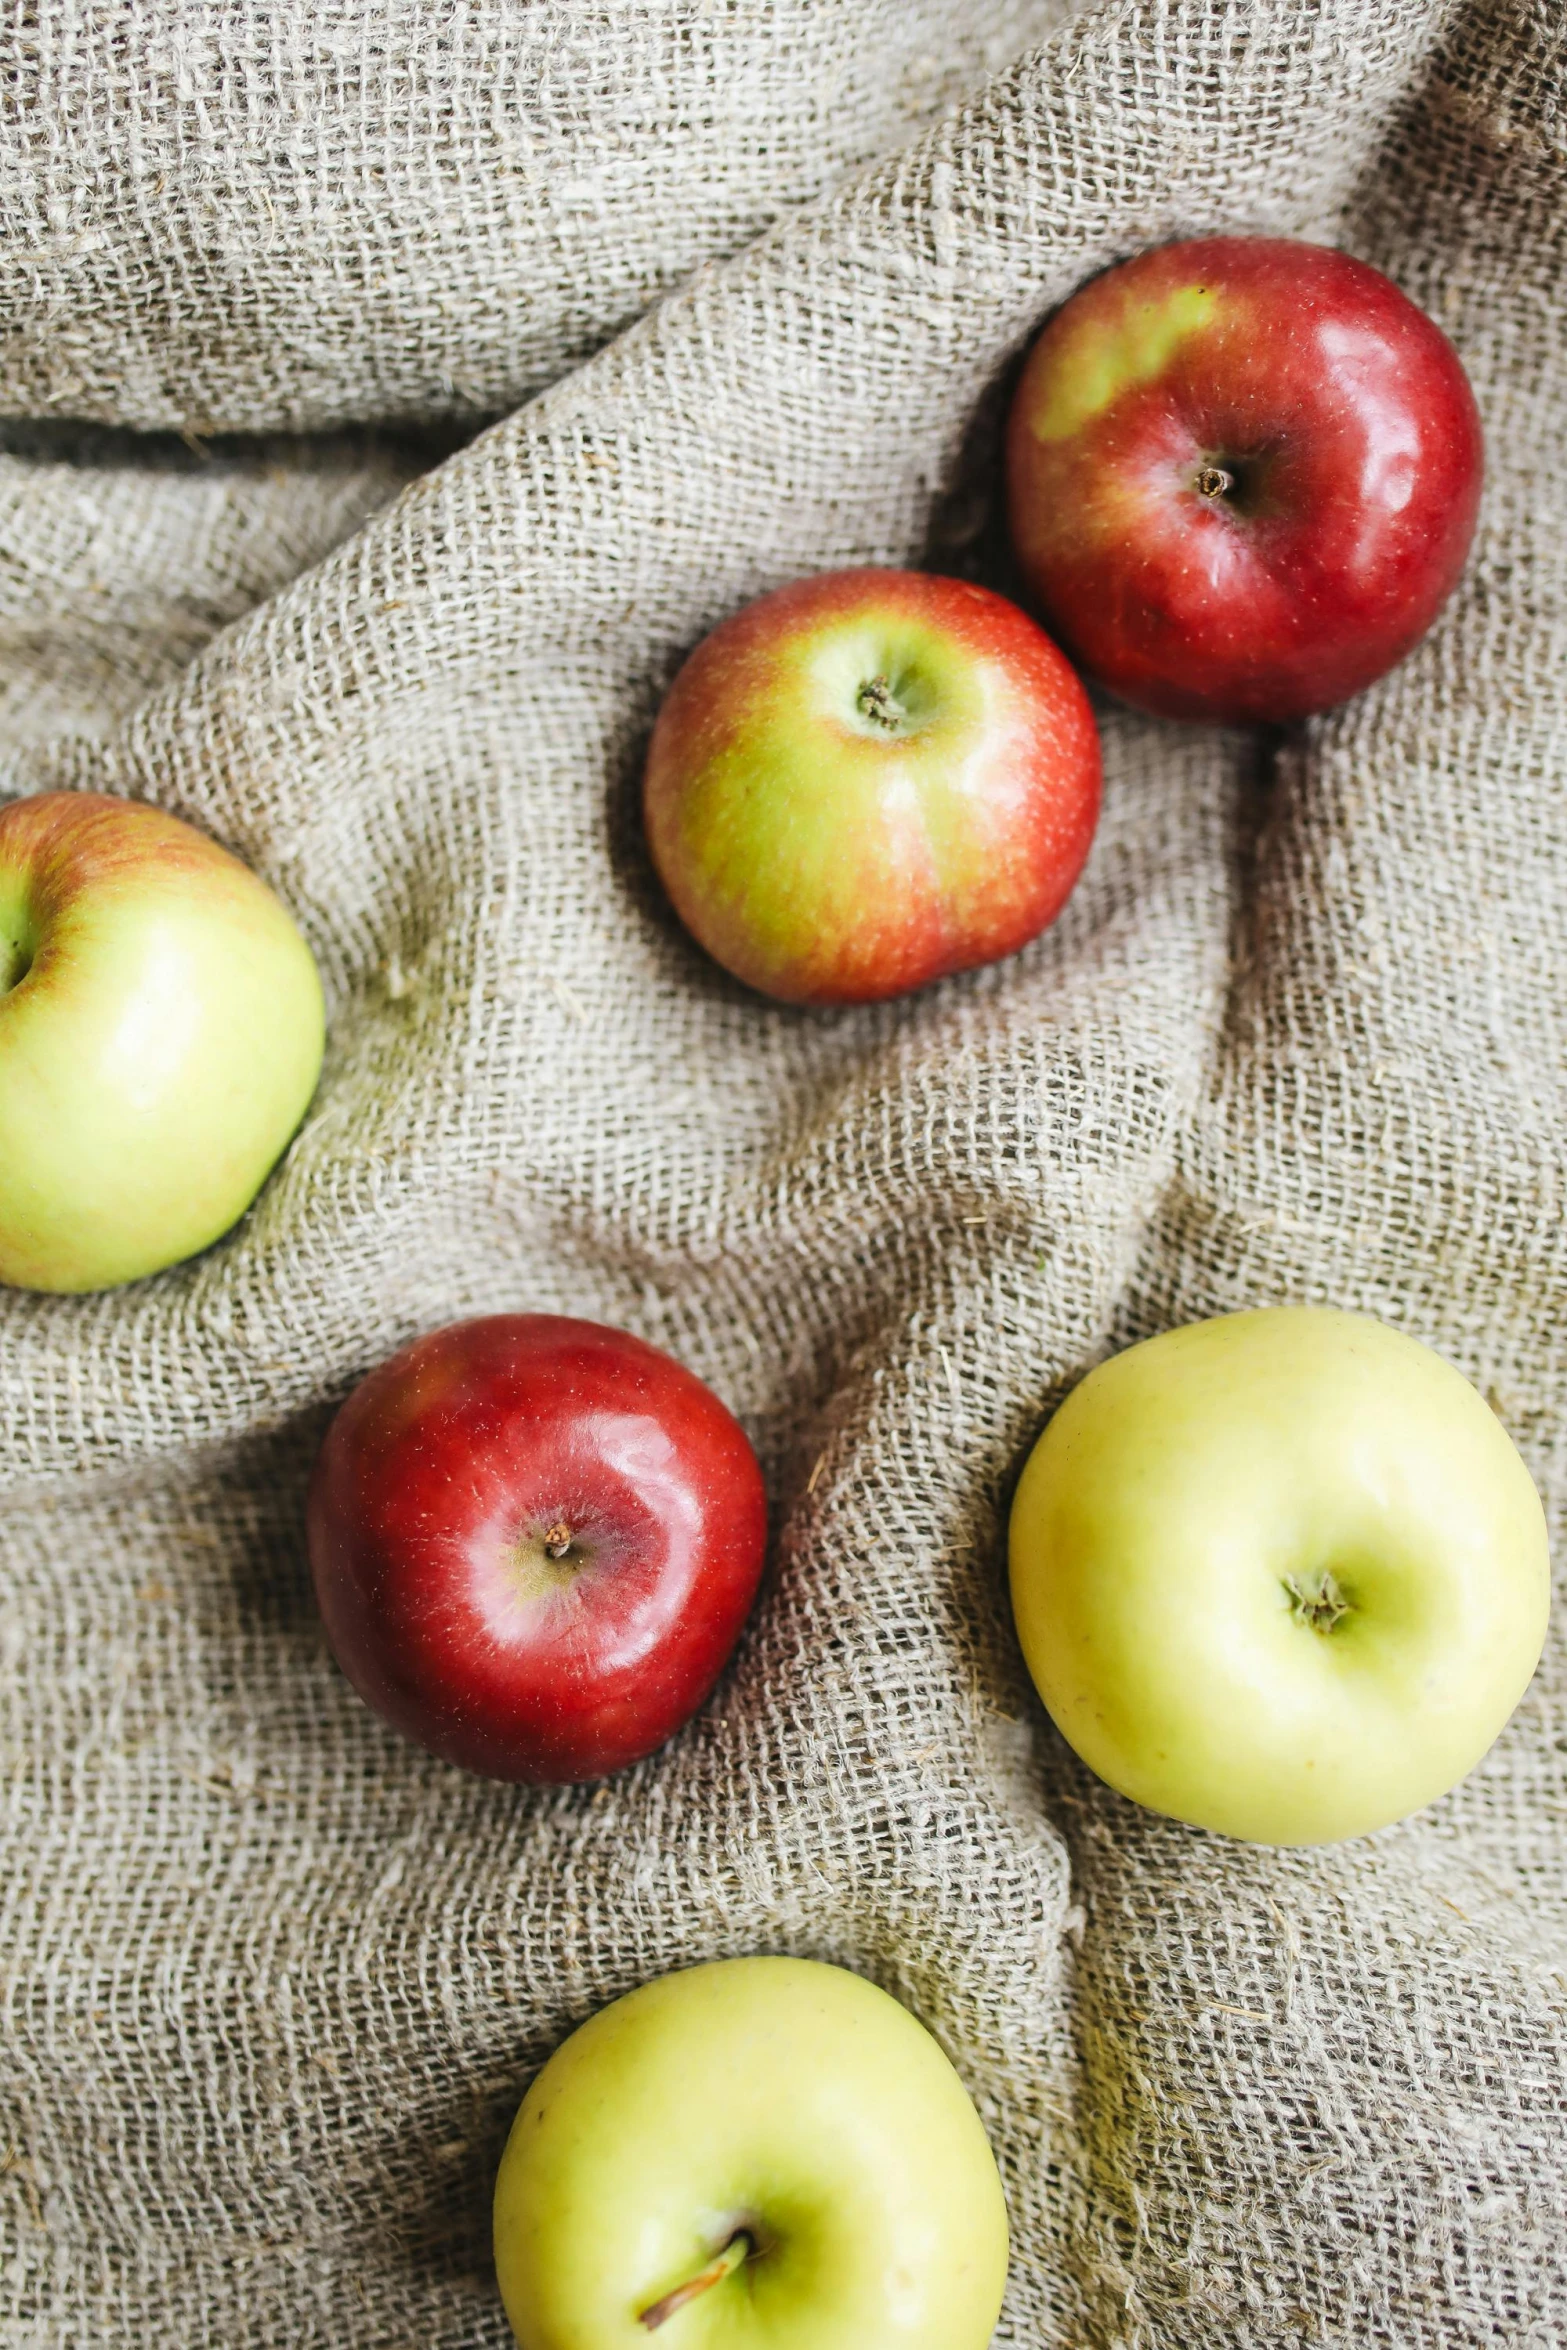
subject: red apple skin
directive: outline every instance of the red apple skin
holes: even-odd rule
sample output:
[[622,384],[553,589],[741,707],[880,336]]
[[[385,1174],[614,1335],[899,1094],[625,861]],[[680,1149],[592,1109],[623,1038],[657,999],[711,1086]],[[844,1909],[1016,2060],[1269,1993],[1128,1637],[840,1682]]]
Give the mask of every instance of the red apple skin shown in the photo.
[[1056,646],[1017,606],[977,584],[906,571],[863,567],[803,580],[764,596],[719,625],[691,654],[665,698],[651,741],[643,791],[651,856],[680,918],[713,958],[751,987],[786,1003],[824,1006],[884,1000],[1015,952],[1059,914],[1089,852],[1100,804],[1101,768],[1097,728],[1083,686]]
[[[369,1374],[333,1420],[315,1468],[307,1501],[307,1541],[317,1597],[335,1656],[359,1694],[390,1723],[443,1759],[492,1778],[562,1784],[600,1778],[650,1754],[700,1706],[732,1650],[755,1595],[766,1551],[766,1496],[754,1452],[735,1418],[696,1376],[663,1352],[620,1330],[556,1315],[501,1315],[455,1324],[419,1339]],[[571,1545],[558,1562],[548,1553],[565,1532]]]
[[1007,449],[1009,516],[1019,562],[1037,607],[1073,657],[1122,699],[1161,716],[1246,723],[1290,721],[1345,701],[1396,665],[1423,635],[1458,581],[1473,534],[1483,474],[1481,423],[1466,375],[1447,337],[1378,270],[1338,252],[1291,240],[1219,236],[1156,248],[1090,282],[1047,325],[1028,358],[1010,412]]

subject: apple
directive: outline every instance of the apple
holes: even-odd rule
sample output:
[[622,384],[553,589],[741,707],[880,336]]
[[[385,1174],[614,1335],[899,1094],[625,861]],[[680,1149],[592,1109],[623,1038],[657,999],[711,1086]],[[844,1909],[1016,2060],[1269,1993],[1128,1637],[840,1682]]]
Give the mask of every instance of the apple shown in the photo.
[[765,596],[726,620],[698,645],[678,674],[656,720],[645,773],[644,813],[652,858],[681,921],[720,964],[758,991],[792,1004],[831,1005],[885,999],[1014,952],[1056,918],[1084,865],[1098,816],[1101,770],[1096,724],[1080,683],[1058,650],[1023,612],[990,591],[955,579],[865,567],[804,580]]
[[1122,1795],[1197,1826],[1264,1843],[1302,1846],[1359,1835],[1398,1820],[1448,1791],[1492,1745],[1528,1684],[1543,1647],[1550,1590],[1545,1518],[1529,1473],[1498,1419],[1460,1373],[1427,1347],[1367,1317],[1302,1306],[1239,1313],[1169,1331],[1092,1370],[1056,1413],[1027,1461],[1010,1514],[1012,1604],[1026,1661],[1049,1714],[1083,1760]]
[[686,1721],[708,1693],[733,1647],[757,1590],[765,1554],[766,1498],[756,1458],[740,1425],[700,1379],[665,1353],[626,1332],[561,1316],[512,1314],[461,1322],[419,1338],[363,1379],[336,1415],[317,1459],[307,1500],[307,1543],[319,1606],[336,1659],[362,1697],[397,1728],[442,1758],[492,1778],[566,1783],[602,1777],[654,1751]]
[[89,1291],[131,1281],[200,1251],[245,1212],[303,1117],[320,1075],[324,1029],[321,985],[308,947],[276,895],[235,857],[189,825],[148,804],[64,791],[11,802],[0,817],[0,1282],[45,1291]]
[[1292,720],[1347,699],[1397,664],[1425,632],[1458,580],[1474,530],[1482,473],[1481,431],[1473,395],[1455,351],[1434,323],[1377,270],[1342,253],[1282,238],[1211,237],[1155,248],[1091,281],[1048,324],[1028,358],[1009,413],[1008,508],[1019,563],[1038,608],[1072,656],[1124,700],[1162,716],[1239,722]]
[[985,2350],[999,2313],[1008,2259],[1003,2191],[982,2123],[951,2064],[925,2029],[890,1996],[838,1966],[780,1957],[750,1957],[705,1964],[649,1982],[591,2017],[551,2057],[522,2101],[499,2169],[494,2198],[495,2257],[503,2302],[521,2350],[622,2350],[667,2340],[671,2350]]

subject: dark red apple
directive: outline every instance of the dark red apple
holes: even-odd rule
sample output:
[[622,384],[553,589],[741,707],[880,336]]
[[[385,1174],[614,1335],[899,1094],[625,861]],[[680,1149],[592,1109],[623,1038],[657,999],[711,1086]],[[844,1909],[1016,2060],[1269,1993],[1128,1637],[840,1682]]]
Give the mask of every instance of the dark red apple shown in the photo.
[[1462,364],[1438,327],[1377,270],[1340,252],[1286,239],[1215,237],[1158,247],[1088,283],[1049,323],[1027,359],[1008,429],[1008,511],[1019,561],[1039,610],[1077,660],[1127,702],[1165,716],[1238,722],[1291,720],[1345,700],[1393,667],[1423,635],[1458,580],[1474,530],[1482,476],[1481,424]]
[[620,1330],[553,1315],[503,1315],[456,1324],[415,1341],[364,1379],[335,1416],[316,1465],[307,1502],[308,1547],[318,1600],[335,1656],[360,1695],[392,1724],[442,1758],[495,1778],[566,1783],[598,1778],[653,1752],[701,1705],[734,1645],[756,1592],[765,1554],[766,1500],[757,1460],[739,1423],[696,1376],[663,1352]]
[[652,857],[681,919],[716,960],[757,990],[792,1003],[827,1005],[885,999],[1015,951],[1056,917],[1076,880],[1092,842],[1100,798],[1100,744],[1087,696],[1063,655],[1020,609],[986,589],[949,578],[870,567],[803,580],[763,597],[725,621],[696,648],[676,678],[654,728],[645,778],[645,814]]

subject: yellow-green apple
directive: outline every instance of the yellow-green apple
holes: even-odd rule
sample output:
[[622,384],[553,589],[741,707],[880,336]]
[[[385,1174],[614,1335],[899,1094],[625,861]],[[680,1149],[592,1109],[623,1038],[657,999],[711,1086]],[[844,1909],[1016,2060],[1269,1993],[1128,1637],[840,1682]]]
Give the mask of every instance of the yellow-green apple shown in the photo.
[[1241,721],[1287,721],[1345,700],[1393,667],[1426,631],[1459,577],[1473,532],[1481,484],[1482,442],[1476,403],[1456,352],[1434,323],[1374,267],[1334,251],[1293,240],[1214,236],[1153,249],[1089,282],[1052,319],[1029,355],[1011,408],[1007,447],[1009,513],[1019,562],[1040,611],[1071,654],[1122,698],[1159,715]]
[[87,1291],[127,1282],[196,1253],[225,1232],[246,1210],[300,1122],[318,1081],[325,1032],[321,986],[309,948],[275,893],[235,857],[189,825],[149,805],[84,793],[52,793],[12,802],[0,816],[0,1282],[42,1290]]
[[1123,1795],[1198,1826],[1269,1844],[1306,1845],[1358,1835],[1395,1821],[1447,1792],[1489,1749],[1526,1688],[1543,1648],[1550,1586],[1544,1513],[1527,1469],[1495,1414],[1456,1369],[1424,1345],[1370,1318],[1321,1308],[1273,1308],[1198,1322],[1136,1345],[1091,1371],[1053,1417],[1028,1460],[1013,1503],[1010,1533],[1012,1603],[1026,1661],[1050,1715],[1081,1758]]
[[807,579],[763,597],[715,628],[683,665],[661,709],[650,745],[643,798],[653,862],[682,921],[718,962],[757,990],[791,1003],[826,1005],[883,999],[1012,953],[1054,920],[1079,875],[1097,823],[1101,774],[1097,729],[1082,686],[1057,648],[1015,605],[977,585],[905,571],[864,568]]
[[494,2247],[503,2303],[523,2350],[749,2350],[985,2350],[999,2312],[1007,2266],[1007,2224],[1000,2180],[980,2119],[952,2066],[926,2030],[896,2001],[846,1970],[809,1961],[760,1956],[712,1963],[654,1980],[594,2015],[559,2048],[535,2080],[517,2115],[496,2181]]
[[307,1541],[318,1600],[335,1655],[361,1696],[396,1727],[448,1761],[499,1779],[569,1782],[601,1777],[653,1752],[706,1698],[734,1645],[756,1593],[765,1557],[766,1497],[758,1461],[738,1421],[691,1370],[630,1333],[572,1318],[514,1313],[461,1322],[415,1340],[362,1380],[335,1417],[316,1464],[307,1501]]

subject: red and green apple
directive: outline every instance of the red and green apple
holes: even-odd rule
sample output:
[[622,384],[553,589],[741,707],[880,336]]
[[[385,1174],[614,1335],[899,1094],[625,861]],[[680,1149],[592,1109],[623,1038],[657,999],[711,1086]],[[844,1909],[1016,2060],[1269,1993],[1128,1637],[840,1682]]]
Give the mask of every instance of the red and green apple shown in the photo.
[[130,1281],[203,1250],[243,1215],[300,1122],[317,1084],[325,1036],[322,991],[311,953],[286,909],[260,878],[205,834],[150,805],[68,791],[12,801],[0,817],[0,1282],[41,1290],[86,1292]]
[[1291,720],[1341,702],[1387,672],[1422,638],[1459,579],[1475,525],[1483,467],[1477,404],[1455,350],[1435,324],[1377,269],[1339,252],[1284,238],[1212,237],[1155,248],[1089,282],[1048,323],[1027,360],[1012,404],[1007,445],[1009,514],[1018,560],[1037,608],[1072,656],[1121,698],[1161,716],[1242,722]]
[[1015,952],[1058,915],[1086,859],[1097,819],[1101,776],[1097,729],[1081,684],[1057,648],[1028,617],[996,593],[950,578],[866,567],[801,581],[763,597],[722,623],[693,652],[675,679],[654,727],[644,782],[645,821],[653,860],[681,920],[718,963],[761,992],[792,1004],[831,1005],[887,998]]

